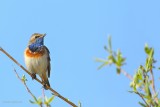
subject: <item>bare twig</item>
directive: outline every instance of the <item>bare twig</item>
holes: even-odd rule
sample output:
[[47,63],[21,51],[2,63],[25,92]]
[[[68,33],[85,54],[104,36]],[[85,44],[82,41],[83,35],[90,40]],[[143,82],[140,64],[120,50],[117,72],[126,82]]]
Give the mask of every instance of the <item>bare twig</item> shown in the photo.
[[[35,98],[35,97],[28,87],[25,81],[26,80],[23,80],[21,79],[16,71],[16,69],[14,69],[14,73],[15,72],[17,77],[24,85],[29,94],[34,98]],[[42,103],[38,106],[43,107],[42,104]]]
[[45,95],[44,88],[42,88],[42,98],[44,99],[44,103],[46,106],[44,107],[49,107],[49,105],[46,105],[45,102]]
[[[78,107],[78,106],[74,104],[74,103],[70,101],[66,98],[61,95],[56,91],[50,87],[49,88],[46,84],[46,88],[50,90],[52,93],[53,91],[53,94],[63,100],[69,104],[74,107]],[[31,73],[27,70],[17,61],[8,53],[1,47],[0,48],[1,53],[2,52],[14,62],[22,69],[31,76]],[[43,83],[37,78],[35,78],[36,81],[43,85]]]
[[128,79],[133,80],[133,78],[130,74],[125,71],[121,69],[121,71]]
[[45,99],[45,95],[44,88],[42,88],[42,98]]
[[156,95],[156,91],[155,86],[154,77],[152,69],[150,69],[151,76],[152,80],[152,84],[151,84],[153,92],[153,94],[155,98],[156,103],[158,104],[158,99]]
[[15,72],[17,77],[24,85],[30,95],[34,98],[35,97],[26,84],[26,82],[21,79],[15,69],[14,68],[14,72]]

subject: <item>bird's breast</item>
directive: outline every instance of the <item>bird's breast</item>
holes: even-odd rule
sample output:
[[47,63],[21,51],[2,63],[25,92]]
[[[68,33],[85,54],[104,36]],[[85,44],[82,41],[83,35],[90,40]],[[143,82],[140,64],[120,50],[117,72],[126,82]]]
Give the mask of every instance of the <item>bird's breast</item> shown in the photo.
[[40,76],[42,72],[46,72],[48,64],[47,58],[47,54],[45,50],[45,49],[40,50],[42,51],[36,52],[32,52],[28,49],[26,49],[24,55],[25,53],[25,62],[28,69],[28,70],[39,74]]

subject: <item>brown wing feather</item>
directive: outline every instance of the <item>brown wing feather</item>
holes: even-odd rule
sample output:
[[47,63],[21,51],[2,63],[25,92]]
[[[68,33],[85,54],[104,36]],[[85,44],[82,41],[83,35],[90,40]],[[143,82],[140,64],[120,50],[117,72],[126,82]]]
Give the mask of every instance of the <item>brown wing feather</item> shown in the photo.
[[51,61],[50,57],[50,53],[49,49],[45,46],[44,46],[48,54],[48,65],[47,69],[48,73],[48,77],[50,77],[51,66],[50,61]]

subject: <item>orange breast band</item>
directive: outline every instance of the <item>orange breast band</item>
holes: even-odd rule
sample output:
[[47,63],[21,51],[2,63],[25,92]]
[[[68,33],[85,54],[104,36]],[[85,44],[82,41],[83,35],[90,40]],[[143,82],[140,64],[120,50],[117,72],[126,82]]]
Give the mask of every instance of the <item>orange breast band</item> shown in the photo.
[[41,51],[37,52],[31,52],[28,48],[25,53],[26,55],[26,56],[30,57],[34,57],[37,58],[43,56],[45,54],[45,50],[43,48]]

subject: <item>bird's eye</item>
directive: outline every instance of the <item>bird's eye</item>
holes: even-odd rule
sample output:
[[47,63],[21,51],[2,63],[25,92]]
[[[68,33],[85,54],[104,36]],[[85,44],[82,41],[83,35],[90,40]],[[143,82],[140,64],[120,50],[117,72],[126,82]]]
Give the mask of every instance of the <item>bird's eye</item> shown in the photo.
[[39,38],[39,36],[35,36],[35,40],[37,38]]

